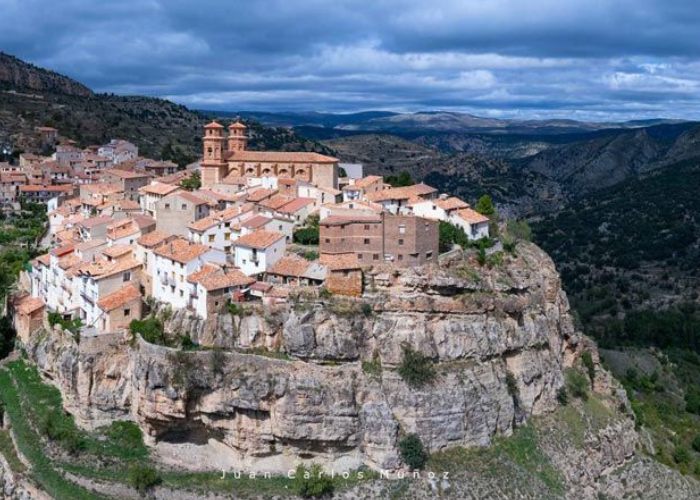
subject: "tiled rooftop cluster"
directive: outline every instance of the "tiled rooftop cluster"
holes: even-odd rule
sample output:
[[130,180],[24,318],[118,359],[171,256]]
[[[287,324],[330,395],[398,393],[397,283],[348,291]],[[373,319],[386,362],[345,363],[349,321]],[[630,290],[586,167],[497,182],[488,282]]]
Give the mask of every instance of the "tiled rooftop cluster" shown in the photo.
[[[338,178],[339,160],[315,153],[247,152],[246,126],[236,121],[224,137],[224,127],[214,122],[205,128],[203,160],[182,169],[172,163],[139,157],[136,146],[121,140],[83,149],[63,143],[51,159],[23,153],[18,165],[0,165],[0,183],[6,205],[16,203],[20,197],[48,204],[49,228],[43,242],[53,249],[30,262],[31,294],[16,299],[16,312],[30,318],[44,310],[79,319],[99,332],[118,331],[143,315],[143,299],[149,296],[178,308],[186,308],[206,319],[230,301],[259,300],[274,302],[284,301],[293,286],[326,287],[334,293],[360,295],[362,290],[362,268],[387,263],[399,266],[417,265],[437,261],[437,223],[444,220],[462,228],[471,239],[488,236],[488,219],[471,209],[465,201],[444,195],[425,184],[394,188],[386,184],[381,176]],[[318,226],[320,237],[318,248],[291,247],[296,229]],[[185,189],[181,181],[200,174],[203,186],[195,190]],[[316,261],[301,257],[316,253]]]

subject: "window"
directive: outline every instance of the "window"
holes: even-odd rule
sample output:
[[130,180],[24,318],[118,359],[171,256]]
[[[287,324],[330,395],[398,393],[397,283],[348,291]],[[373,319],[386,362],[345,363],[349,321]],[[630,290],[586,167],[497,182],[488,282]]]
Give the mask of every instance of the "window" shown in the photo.
[[215,235],[209,235],[208,238],[209,243],[214,243],[215,241]]
[[429,232],[429,223],[426,222],[424,225],[426,233],[428,230]]
[[225,233],[224,238],[226,241],[230,241],[231,237],[231,233]]
[[405,234],[406,230],[405,224],[404,226],[403,224],[399,226],[399,234]]
[[168,210],[170,209],[170,204],[168,203],[165,204],[165,209]]
[[182,204],[181,207],[182,210],[187,210],[187,204]]
[[330,243],[330,239],[329,238],[325,238],[325,243],[329,244]]
[[431,252],[427,252],[426,254],[426,258],[429,259],[431,259],[433,255],[433,253]]
[[398,254],[397,260],[399,261],[403,261],[403,254]]
[[373,260],[379,260],[379,255],[377,254],[373,254]]
[[130,309],[124,309],[124,317],[129,317],[130,315]]
[[366,245],[370,244],[370,240],[369,238],[365,238],[364,240],[364,244]]
[[363,254],[358,254],[358,260],[362,260],[363,258]]
[[370,225],[364,225],[364,230],[368,230],[370,229]]
[[179,294],[181,298],[182,297],[184,296],[183,290],[179,290]]
[[400,238],[398,241],[398,245],[401,246],[405,245],[404,244],[404,239]]
[[123,275],[123,281],[126,282],[131,280],[131,272],[125,272]]

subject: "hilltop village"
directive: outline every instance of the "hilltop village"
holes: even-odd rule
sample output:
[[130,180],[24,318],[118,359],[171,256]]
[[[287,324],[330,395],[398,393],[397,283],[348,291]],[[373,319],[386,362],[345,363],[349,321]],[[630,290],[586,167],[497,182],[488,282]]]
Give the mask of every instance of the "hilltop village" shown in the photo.
[[[59,145],[51,159],[22,153],[18,165],[0,164],[0,187],[4,206],[17,209],[20,200],[47,204],[49,226],[42,243],[52,250],[31,261],[20,279],[29,292],[12,299],[14,321],[20,337],[41,326],[49,313],[65,321],[78,321],[83,331],[94,335],[122,330],[145,315],[144,303],[147,298],[190,311],[204,319],[233,302],[260,301],[266,304],[284,303],[293,287],[306,286],[340,295],[361,296],[363,269],[380,264],[401,267],[417,266],[438,261],[439,221],[450,222],[473,240],[489,237],[489,220],[460,199],[443,194],[424,183],[394,188],[378,176],[363,176],[361,165],[342,166],[338,159],[316,153],[249,151],[246,125],[236,121],[227,128],[214,121],[204,127],[202,160],[181,170],[175,163],[141,158],[135,145],[119,139],[104,145],[81,150],[70,144]],[[47,142],[56,141],[56,129],[40,130]],[[295,238],[295,233],[312,235],[308,238]]]

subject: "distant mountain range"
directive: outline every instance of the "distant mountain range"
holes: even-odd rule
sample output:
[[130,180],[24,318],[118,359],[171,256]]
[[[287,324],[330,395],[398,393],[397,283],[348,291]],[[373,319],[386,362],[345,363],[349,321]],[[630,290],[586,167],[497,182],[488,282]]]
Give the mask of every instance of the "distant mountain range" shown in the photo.
[[662,119],[637,120],[621,122],[588,122],[563,119],[528,120],[487,118],[466,113],[442,111],[424,111],[413,113],[399,113],[384,111],[370,111],[355,113],[285,112],[280,113],[247,111],[232,112],[207,111],[207,113],[223,116],[239,116],[243,118],[255,120],[266,125],[281,127],[317,127],[341,131],[386,132],[390,133],[433,132],[512,134],[563,134],[611,129],[633,129],[665,124],[682,124],[685,120]]

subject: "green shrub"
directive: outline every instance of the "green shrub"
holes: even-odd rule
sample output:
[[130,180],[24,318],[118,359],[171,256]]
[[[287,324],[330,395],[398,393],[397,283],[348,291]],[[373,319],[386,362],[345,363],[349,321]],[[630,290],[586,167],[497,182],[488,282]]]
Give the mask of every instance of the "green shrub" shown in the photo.
[[398,444],[399,452],[402,460],[413,470],[422,469],[426,464],[428,457],[420,438],[415,434],[410,434],[400,440]]
[[361,307],[362,314],[365,316],[371,316],[373,312],[373,309],[371,305],[367,303],[363,303]]
[[493,215],[495,212],[495,208],[492,200],[489,195],[484,195],[479,198],[475,207],[476,211],[481,214],[487,216]]
[[530,227],[525,220],[521,220],[509,219],[507,222],[507,235],[513,238],[515,242],[520,241],[530,241],[532,237],[532,231]]
[[184,350],[193,350],[197,349],[198,345],[194,343],[189,335],[185,334],[186,335],[180,335],[179,343],[181,348]]
[[519,395],[519,391],[516,380],[512,372],[508,371],[506,373],[506,385],[508,392],[512,397],[516,397]]
[[591,354],[588,350],[582,353],[582,363],[586,369],[588,374],[589,379],[593,382],[595,375],[595,368],[593,359]]
[[362,361],[362,369],[365,374],[376,376],[382,374],[382,369],[381,360],[377,357],[376,357],[370,361]]
[[332,294],[327,288],[323,287],[319,289],[319,298],[326,299],[328,299],[332,297]]
[[161,478],[157,470],[144,465],[134,465],[129,470],[128,477],[130,485],[142,494],[144,493],[161,482]]
[[676,463],[681,464],[687,464],[691,462],[692,457],[690,451],[686,446],[679,445],[674,448],[673,454],[673,458]]
[[558,403],[562,406],[564,406],[568,405],[568,393],[565,387],[561,387],[557,392],[557,395],[556,395]]
[[162,322],[158,318],[151,316],[141,320],[132,320],[129,326],[129,329],[132,335],[140,334],[144,341],[154,344],[161,345],[166,345],[166,339]]
[[320,229],[317,223],[316,225],[312,225],[295,230],[293,234],[293,242],[303,245],[319,245],[320,236]]
[[332,480],[329,476],[325,474],[322,468],[319,464],[311,464],[308,468],[301,463],[296,469],[293,481],[293,488],[296,494],[303,498],[318,498],[332,495],[334,489],[334,485]]
[[582,374],[576,370],[572,369],[568,369],[566,373],[567,389],[572,396],[586,401],[588,398],[588,390],[590,386],[589,380]]
[[692,445],[693,450],[700,452],[700,434],[696,435],[692,442],[691,447]]
[[403,359],[398,369],[398,373],[409,386],[416,387],[420,387],[432,383],[436,375],[432,361],[421,353],[412,349],[409,345],[403,345]]
[[692,385],[686,389],[684,398],[686,405],[686,411],[696,414],[700,415],[700,388],[696,385]]

